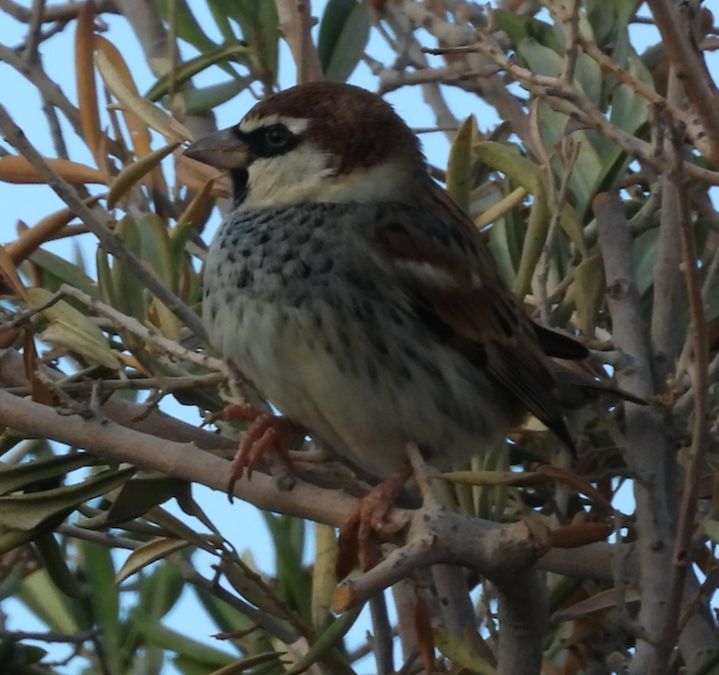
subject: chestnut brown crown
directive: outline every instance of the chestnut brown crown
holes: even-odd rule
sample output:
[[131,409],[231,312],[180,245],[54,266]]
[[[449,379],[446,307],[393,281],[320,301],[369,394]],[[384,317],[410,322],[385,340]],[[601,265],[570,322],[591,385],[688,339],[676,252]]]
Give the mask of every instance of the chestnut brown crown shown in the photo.
[[233,179],[236,201],[248,208],[278,207],[309,201],[341,202],[346,201],[375,202],[416,198],[418,181],[429,181],[419,142],[413,132],[385,101],[377,95],[351,85],[328,82],[316,82],[296,86],[258,102],[237,125],[216,133],[191,145],[184,153],[192,158],[229,171]]

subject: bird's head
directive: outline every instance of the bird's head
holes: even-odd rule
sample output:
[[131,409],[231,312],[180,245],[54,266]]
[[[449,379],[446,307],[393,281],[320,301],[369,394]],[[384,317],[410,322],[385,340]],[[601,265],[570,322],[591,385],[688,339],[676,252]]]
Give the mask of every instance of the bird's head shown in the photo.
[[427,179],[426,165],[417,138],[389,104],[375,94],[351,85],[328,82],[315,82],[297,86],[266,98],[254,106],[238,124],[194,142],[184,153],[191,158],[231,172],[235,202],[247,208],[281,207],[306,202],[360,202],[405,201],[416,197],[417,183]]

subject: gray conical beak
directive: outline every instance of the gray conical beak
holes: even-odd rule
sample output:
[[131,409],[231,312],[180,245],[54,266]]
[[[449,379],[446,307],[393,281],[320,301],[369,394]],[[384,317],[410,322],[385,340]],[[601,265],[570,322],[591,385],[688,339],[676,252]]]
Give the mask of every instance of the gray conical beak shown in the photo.
[[190,158],[220,169],[235,169],[246,168],[248,164],[248,149],[246,145],[238,136],[236,127],[231,127],[216,132],[193,143],[184,151],[184,155]]

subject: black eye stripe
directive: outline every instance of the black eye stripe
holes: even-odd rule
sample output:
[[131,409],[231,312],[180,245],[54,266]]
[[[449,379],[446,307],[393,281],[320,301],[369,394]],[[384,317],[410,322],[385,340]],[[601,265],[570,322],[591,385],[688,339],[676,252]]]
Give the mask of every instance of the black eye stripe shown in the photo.
[[281,155],[290,151],[296,147],[302,138],[295,134],[284,125],[280,123],[276,123],[259,127],[249,132],[242,132],[238,127],[236,132],[239,137],[247,146],[253,155],[260,157],[271,157]]

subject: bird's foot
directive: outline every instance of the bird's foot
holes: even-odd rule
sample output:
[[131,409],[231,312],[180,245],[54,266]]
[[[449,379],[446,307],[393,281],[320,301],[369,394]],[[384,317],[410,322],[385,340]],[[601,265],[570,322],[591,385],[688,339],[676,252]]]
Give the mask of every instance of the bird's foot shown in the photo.
[[285,417],[268,413],[249,403],[231,404],[214,419],[230,420],[235,419],[244,419],[251,422],[241,439],[238,450],[230,466],[230,478],[227,493],[232,494],[236,482],[243,477],[245,469],[250,479],[254,469],[258,467],[269,450],[274,449],[290,470],[294,468],[289,452],[291,440],[299,434],[306,435],[307,431],[303,426]]
[[358,562],[364,570],[374,567],[377,561],[373,545],[373,533],[387,540],[397,534],[398,529],[384,519],[388,512],[392,508],[404,485],[412,473],[411,465],[405,464],[394,474],[373,488],[366,496],[359,500],[353,512],[344,524],[340,527],[338,540],[339,548],[336,566],[336,574],[339,579],[345,578]]

